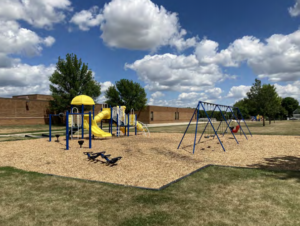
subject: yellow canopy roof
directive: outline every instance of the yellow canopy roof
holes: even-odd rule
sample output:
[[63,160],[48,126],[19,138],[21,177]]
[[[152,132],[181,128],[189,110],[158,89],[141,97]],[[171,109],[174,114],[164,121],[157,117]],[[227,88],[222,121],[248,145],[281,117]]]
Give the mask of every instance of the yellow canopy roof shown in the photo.
[[80,96],[76,96],[71,102],[71,105],[95,105],[95,104],[94,100],[90,97],[86,95],[78,95]]

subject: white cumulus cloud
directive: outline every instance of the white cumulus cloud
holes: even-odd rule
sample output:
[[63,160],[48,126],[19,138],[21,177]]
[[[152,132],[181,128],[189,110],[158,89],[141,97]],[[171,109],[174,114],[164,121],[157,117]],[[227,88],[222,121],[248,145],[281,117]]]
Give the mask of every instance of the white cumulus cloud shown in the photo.
[[202,101],[214,103],[218,103],[222,97],[220,96],[223,92],[221,88],[215,87],[217,88],[214,88],[208,89],[202,92],[186,92],[180,93],[176,99],[157,99],[153,97],[149,99],[147,104],[150,105],[162,106],[181,107],[189,107],[194,108],[198,105],[198,101]]
[[161,97],[165,96],[165,94],[159,91],[156,92],[152,94],[151,95],[151,96],[153,99],[157,99]]
[[136,71],[139,78],[147,84],[145,88],[151,91],[158,91],[169,90],[181,92],[188,91],[198,91],[208,87],[212,88],[217,82],[221,82],[230,77],[222,73],[220,67],[215,64],[201,65],[194,55],[185,56],[183,55],[163,54],[165,55],[152,55],[154,56],[147,55],[142,60],[138,60],[131,64],[126,64],[125,67]]
[[0,0],[0,20],[10,20],[14,21],[19,20],[24,20],[29,24],[35,27],[42,28],[50,28],[56,23],[62,22],[66,17],[63,11],[70,11],[72,10],[71,6],[71,2],[68,0],[9,0]]
[[9,97],[13,95],[17,95],[33,93],[45,94],[49,94],[49,77],[55,70],[55,65],[51,65],[47,67],[43,65],[39,65],[33,66],[25,64],[18,64],[8,68],[0,68],[0,96],[5,97]]
[[300,82],[298,81],[295,82],[291,84],[284,85],[274,84],[276,88],[276,90],[280,97],[284,97],[282,98],[288,97],[292,97],[298,100],[299,102],[300,98],[300,91],[299,86],[300,88]]
[[241,86],[235,86],[231,87],[231,88],[228,93],[226,97],[227,98],[236,98],[234,99],[239,100],[246,97],[246,93],[250,91],[251,86],[239,85]]
[[107,82],[100,83],[101,87],[101,91],[103,94],[106,90],[107,92],[107,90],[110,86],[114,86],[115,85],[111,82],[109,81],[105,81]]
[[107,81],[102,83],[100,83],[101,87],[101,95],[98,97],[97,102],[100,103],[106,103],[104,102],[108,99],[105,96],[105,92],[107,91],[110,86],[114,86],[114,85],[111,81]]
[[194,37],[187,39],[182,38],[188,33],[180,27],[179,20],[177,14],[166,10],[163,6],[159,6],[148,0],[113,0],[108,3],[100,10],[95,6],[88,10],[83,10],[77,13],[72,17],[71,22],[78,25],[81,30],[88,30],[94,26],[100,26],[102,33],[101,37],[108,46],[112,47],[136,50],[149,50],[154,51],[163,46],[168,45],[176,47],[180,51],[195,46],[198,38]]
[[289,8],[288,10],[291,16],[295,17],[300,15],[300,0],[296,0],[295,4],[294,6]]
[[100,12],[98,7],[96,5],[88,10],[83,10],[77,13],[71,18],[70,22],[75,24],[78,25],[80,30],[86,31],[90,29],[90,27],[99,26],[103,20],[103,16]]
[[275,34],[263,41],[260,40],[252,36],[245,36],[236,40],[228,46],[228,48],[222,50],[218,50],[219,44],[215,41],[204,39],[199,42],[195,50],[195,54],[199,62],[203,64],[212,64],[221,65],[225,67],[238,67],[242,62],[246,62],[248,65],[260,79],[267,78],[272,82],[289,81],[295,81],[300,79],[300,30],[299,30],[287,35],[279,34]]
[[51,46],[55,41],[54,37],[49,36],[45,38],[42,38],[32,31],[21,27],[17,22],[13,21],[0,21],[0,53],[5,54],[21,54],[29,56],[32,56],[40,54],[43,44],[47,46]]

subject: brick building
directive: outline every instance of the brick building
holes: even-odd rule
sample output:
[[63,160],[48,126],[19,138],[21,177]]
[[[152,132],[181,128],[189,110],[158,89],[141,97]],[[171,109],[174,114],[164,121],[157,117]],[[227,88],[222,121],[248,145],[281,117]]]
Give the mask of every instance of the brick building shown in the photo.
[[[146,108],[140,112],[136,112],[138,121],[140,121],[147,124],[170,123],[183,122],[189,122],[195,110],[196,109],[186,108],[167,107],[161,106],[146,106]],[[196,121],[196,115],[193,120],[194,121]]]
[[[34,94],[28,95],[14,96],[11,98],[0,98],[0,125],[25,125],[44,124],[48,124],[49,105],[49,101],[52,100],[52,96],[48,95]],[[183,122],[187,122],[191,119],[194,109],[184,108],[167,107],[159,106],[146,106],[145,110],[139,111],[135,111],[138,120],[146,124],[169,123]],[[101,111],[102,104],[95,104],[95,114]],[[194,121],[197,119],[194,117]]]

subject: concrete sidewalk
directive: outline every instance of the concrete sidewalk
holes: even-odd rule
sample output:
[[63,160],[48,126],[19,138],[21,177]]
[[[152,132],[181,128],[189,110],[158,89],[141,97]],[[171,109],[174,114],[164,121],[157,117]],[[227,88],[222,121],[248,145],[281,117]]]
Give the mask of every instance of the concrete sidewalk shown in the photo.
[[[173,126],[177,126],[186,125],[186,126],[190,123],[188,122],[184,122],[180,123],[168,123],[152,124],[145,124],[146,126],[150,128],[151,127],[158,127]],[[194,125],[197,123],[195,122],[191,122],[192,125]],[[197,122],[200,123],[208,123],[206,122]]]

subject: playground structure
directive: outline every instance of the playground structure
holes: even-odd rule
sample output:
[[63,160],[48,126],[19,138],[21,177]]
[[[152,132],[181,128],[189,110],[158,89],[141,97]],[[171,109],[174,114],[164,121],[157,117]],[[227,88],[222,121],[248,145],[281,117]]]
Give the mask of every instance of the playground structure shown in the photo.
[[[130,114],[125,114],[126,106],[122,106],[110,107],[101,108],[101,111],[95,116],[95,104],[94,100],[90,97],[85,95],[75,96],[71,102],[71,112],[67,111],[65,115],[66,117],[66,150],[69,150],[69,139],[84,139],[84,129],[89,130],[89,148],[91,148],[91,142],[92,136],[103,138],[112,137],[113,133],[113,125],[117,126],[115,135],[118,137],[122,135],[126,135],[129,136],[129,132],[131,127],[135,127],[135,135],[137,135],[137,131],[141,132],[146,136],[150,136],[150,133],[146,125],[141,122],[137,121],[137,117],[133,109],[130,112]],[[49,115],[49,141],[51,141],[51,120],[52,116],[65,116],[62,113],[57,115]],[[103,120],[108,120],[109,126],[109,132],[104,132],[102,124]],[[88,106],[92,106],[92,112],[84,113],[84,105]],[[81,111],[79,114],[79,110],[76,106],[81,106]],[[98,123],[101,123],[99,128]]]
[[263,116],[259,115],[255,116],[251,116],[251,121],[262,121],[263,120]]
[[[199,144],[204,134],[207,129],[212,128],[212,134],[204,137],[205,139],[213,138],[213,140],[216,136],[224,152],[226,151],[224,145],[220,139],[220,135],[224,136],[229,127],[229,130],[238,145],[239,143],[235,135],[240,129],[243,134],[248,141],[248,139],[241,125],[240,120],[238,121],[239,115],[241,120],[245,123],[250,135],[252,135],[239,109],[235,107],[229,106],[210,103],[199,101],[197,106],[186,129],[180,142],[177,149],[179,149],[184,138],[193,119],[196,115],[197,120],[196,125],[194,141],[193,148],[193,155],[194,153],[196,144]],[[199,119],[202,112],[207,118],[207,122],[197,143],[196,141],[197,137]],[[221,120],[216,130],[211,120],[214,116],[215,112],[219,112],[221,116]],[[235,128],[229,126],[234,120],[238,124]],[[227,114],[232,115],[228,123]]]

